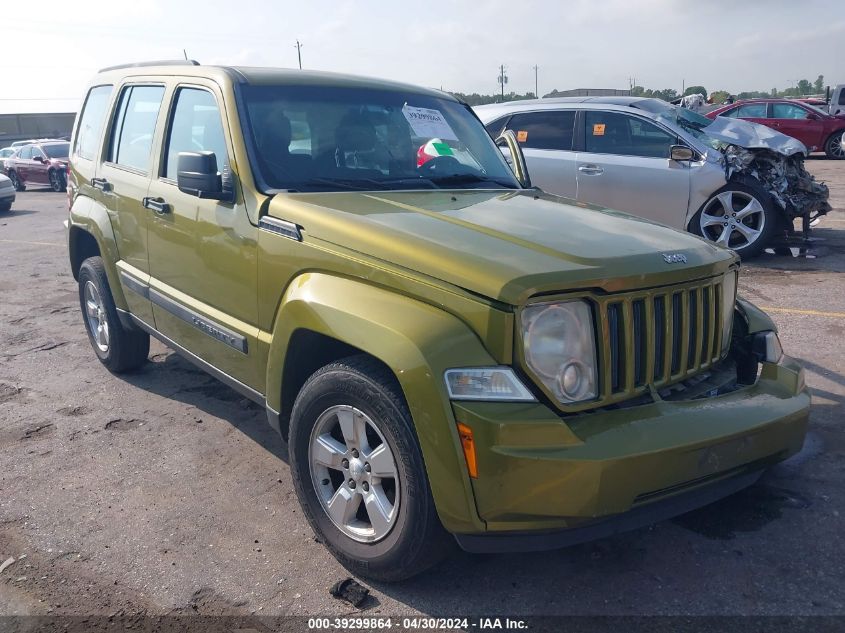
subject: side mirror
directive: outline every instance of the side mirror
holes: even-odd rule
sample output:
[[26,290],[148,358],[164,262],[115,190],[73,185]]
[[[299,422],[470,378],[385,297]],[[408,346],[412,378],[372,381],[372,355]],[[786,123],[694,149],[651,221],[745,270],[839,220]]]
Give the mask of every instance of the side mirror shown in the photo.
[[512,158],[512,162],[508,161],[518,181],[523,188],[530,188],[532,187],[523,152],[517,141],[516,136],[512,130],[505,130],[496,140],[496,145],[501,146],[504,144],[508,149]]
[[34,157],[33,155],[33,160],[37,162],[42,163],[44,162],[44,158],[43,157],[39,155],[35,155]]
[[694,157],[694,153],[692,149],[684,145],[672,145],[670,149],[670,159],[676,161],[691,161]]
[[179,152],[177,162],[177,185],[180,191],[204,199],[212,199],[230,202],[234,200],[234,192],[223,188],[223,177],[218,171],[216,155],[210,151],[202,151],[200,152]]

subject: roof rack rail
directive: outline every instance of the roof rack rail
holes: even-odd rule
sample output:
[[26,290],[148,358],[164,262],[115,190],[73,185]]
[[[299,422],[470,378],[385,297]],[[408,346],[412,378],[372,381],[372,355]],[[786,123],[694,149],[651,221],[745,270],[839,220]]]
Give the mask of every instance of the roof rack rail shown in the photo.
[[161,66],[179,66],[183,65],[200,66],[199,62],[195,60],[161,60],[159,61],[151,61],[131,63],[112,66],[103,68],[98,71],[99,73],[115,70],[138,67]]

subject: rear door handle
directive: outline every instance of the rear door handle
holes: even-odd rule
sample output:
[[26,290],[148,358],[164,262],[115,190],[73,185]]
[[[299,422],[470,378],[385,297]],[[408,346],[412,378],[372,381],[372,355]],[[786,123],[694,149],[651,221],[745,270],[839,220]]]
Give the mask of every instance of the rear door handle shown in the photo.
[[152,210],[159,215],[163,215],[171,212],[171,206],[167,203],[162,198],[144,197],[142,203],[145,208]]
[[603,173],[603,168],[597,165],[590,164],[578,166],[578,170],[583,173],[590,175],[599,175]]
[[91,185],[95,188],[101,191],[106,192],[111,191],[112,187],[110,183],[104,178],[91,178]]

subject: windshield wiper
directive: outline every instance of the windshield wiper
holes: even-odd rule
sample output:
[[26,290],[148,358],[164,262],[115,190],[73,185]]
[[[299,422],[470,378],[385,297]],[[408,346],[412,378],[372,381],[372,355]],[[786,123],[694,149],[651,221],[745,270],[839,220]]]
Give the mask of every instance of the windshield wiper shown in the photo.
[[493,183],[503,188],[510,189],[516,189],[513,184],[502,180],[470,173],[464,173],[462,174],[455,174],[440,176],[429,177],[430,181],[437,185],[442,185],[466,183]]

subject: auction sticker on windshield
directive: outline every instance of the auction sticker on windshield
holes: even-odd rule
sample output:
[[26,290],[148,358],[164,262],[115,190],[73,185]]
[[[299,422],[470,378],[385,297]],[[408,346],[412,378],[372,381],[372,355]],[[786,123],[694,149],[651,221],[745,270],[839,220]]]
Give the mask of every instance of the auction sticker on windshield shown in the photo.
[[416,136],[429,138],[438,137],[445,140],[459,140],[454,132],[439,110],[426,108],[414,107],[406,104],[403,108],[402,112]]

